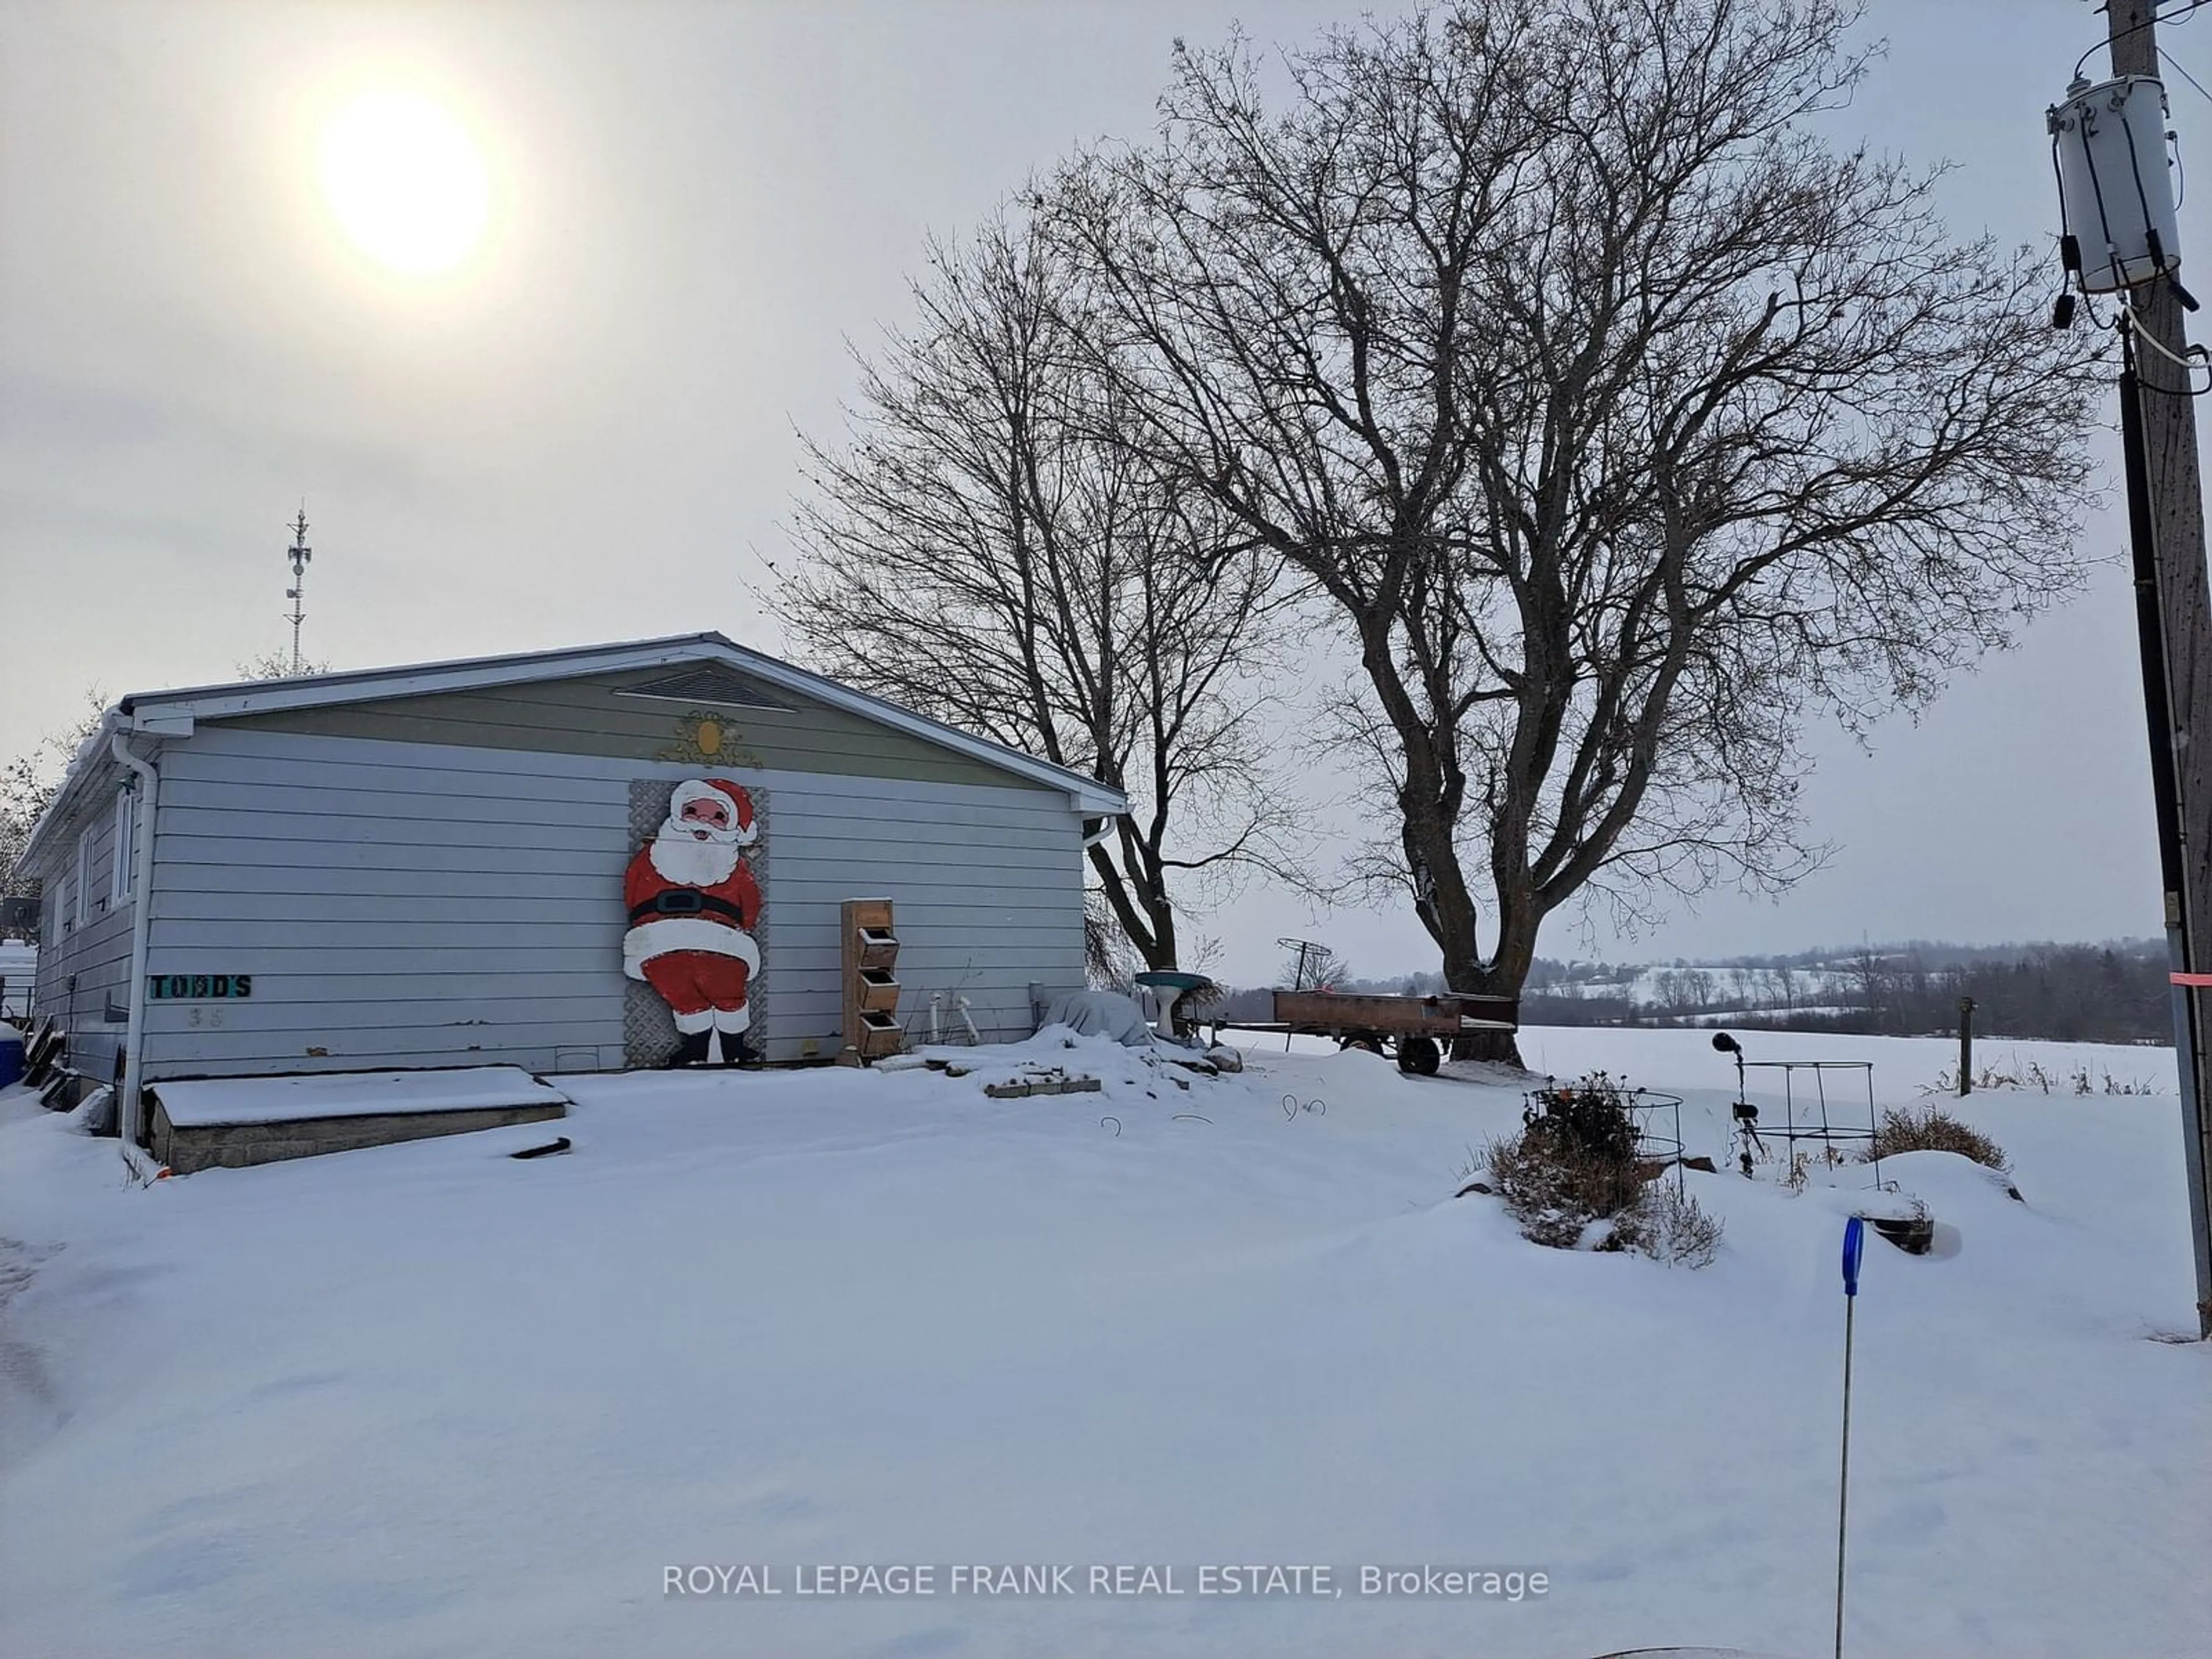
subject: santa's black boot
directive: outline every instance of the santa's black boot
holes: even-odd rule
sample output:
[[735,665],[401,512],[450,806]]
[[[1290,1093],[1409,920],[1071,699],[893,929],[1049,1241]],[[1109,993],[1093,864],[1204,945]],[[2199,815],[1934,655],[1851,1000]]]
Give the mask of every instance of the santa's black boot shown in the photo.
[[720,1033],[722,1058],[726,1065],[754,1064],[759,1057],[747,1042],[744,1032],[725,1032]]
[[678,1045],[667,1060],[663,1062],[664,1070],[708,1063],[711,1030],[680,1035]]

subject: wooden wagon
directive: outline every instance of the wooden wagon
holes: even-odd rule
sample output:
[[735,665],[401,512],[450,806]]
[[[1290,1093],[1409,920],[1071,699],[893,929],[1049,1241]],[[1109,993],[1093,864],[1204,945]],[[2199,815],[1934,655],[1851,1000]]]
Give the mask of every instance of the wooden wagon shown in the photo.
[[1401,1069],[1417,1075],[1435,1075],[1449,1041],[1468,1032],[1517,1030],[1517,998],[1450,994],[1416,996],[1276,989],[1273,993],[1274,1030],[1335,1039],[1340,1047],[1394,1055]]

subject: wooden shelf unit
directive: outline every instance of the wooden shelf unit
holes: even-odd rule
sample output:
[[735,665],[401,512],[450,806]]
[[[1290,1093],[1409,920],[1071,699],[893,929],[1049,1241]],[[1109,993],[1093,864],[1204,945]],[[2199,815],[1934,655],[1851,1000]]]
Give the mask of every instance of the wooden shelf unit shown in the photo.
[[842,905],[842,975],[843,1048],[838,1057],[842,1063],[858,1065],[901,1051],[904,1032],[896,1013],[900,988],[895,972],[899,945],[896,933],[892,902],[889,898],[849,899]]

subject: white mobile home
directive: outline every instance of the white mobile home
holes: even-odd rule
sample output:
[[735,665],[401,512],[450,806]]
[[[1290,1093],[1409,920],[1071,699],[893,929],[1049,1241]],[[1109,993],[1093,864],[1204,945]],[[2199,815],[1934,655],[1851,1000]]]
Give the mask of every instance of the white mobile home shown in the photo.
[[1083,842],[1127,802],[1097,783],[708,634],[648,642],[128,696],[78,757],[21,865],[45,895],[34,1012],[67,1028],[70,1066],[89,1080],[124,1084],[126,1103],[162,1079],[508,1064],[541,1073],[740,1058],[829,1059],[841,1048],[842,902],[888,897],[895,910],[901,1019],[960,997],[986,1039],[1027,1034],[1034,988],[1072,988],[1083,979]]

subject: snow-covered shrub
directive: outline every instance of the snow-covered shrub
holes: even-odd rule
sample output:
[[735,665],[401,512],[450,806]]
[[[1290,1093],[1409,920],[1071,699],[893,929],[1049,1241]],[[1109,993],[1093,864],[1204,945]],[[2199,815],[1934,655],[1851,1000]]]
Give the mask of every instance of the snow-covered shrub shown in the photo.
[[1632,1159],[1614,1159],[1570,1141],[1539,1120],[1516,1139],[1492,1141],[1482,1153],[1482,1168],[1488,1179],[1461,1191],[1493,1193],[1502,1199],[1525,1238],[1548,1248],[1638,1253],[1670,1265],[1704,1267],[1714,1259],[1723,1224],[1665,1176],[1646,1180]]
[[1933,1105],[1915,1109],[1886,1109],[1866,1156],[1872,1160],[1917,1151],[1939,1151],[1960,1154],[2000,1173],[2009,1170],[2008,1159],[1997,1144],[1986,1134]]
[[1630,1110],[1631,1092],[1602,1072],[1573,1084],[1532,1091],[1519,1137],[1491,1141],[1478,1160],[1487,1181],[1461,1190],[1493,1193],[1501,1198],[1526,1239],[1550,1248],[1638,1252],[1665,1262],[1704,1267],[1714,1258],[1721,1224],[1637,1158],[1638,1129]]
[[1610,1237],[1601,1248],[1632,1250],[1664,1263],[1697,1268],[1710,1265],[1715,1259],[1724,1226],[1719,1218],[1704,1211],[1697,1200],[1663,1178],[1647,1184],[1638,1203],[1614,1218]]
[[1601,1072],[1571,1085],[1548,1087],[1530,1093],[1520,1137],[1492,1141],[1484,1155],[1485,1168],[1526,1238],[1548,1247],[1573,1249],[1599,1243],[1607,1231],[1601,1224],[1636,1205],[1644,1194],[1634,1158],[1637,1134],[1624,1090]]
[[1616,1215],[1636,1202],[1643,1188],[1632,1163],[1594,1153],[1538,1121],[1516,1138],[1493,1140],[1486,1150],[1483,1161],[1492,1185],[1527,1239],[1552,1248],[1578,1249],[1595,1223]]

